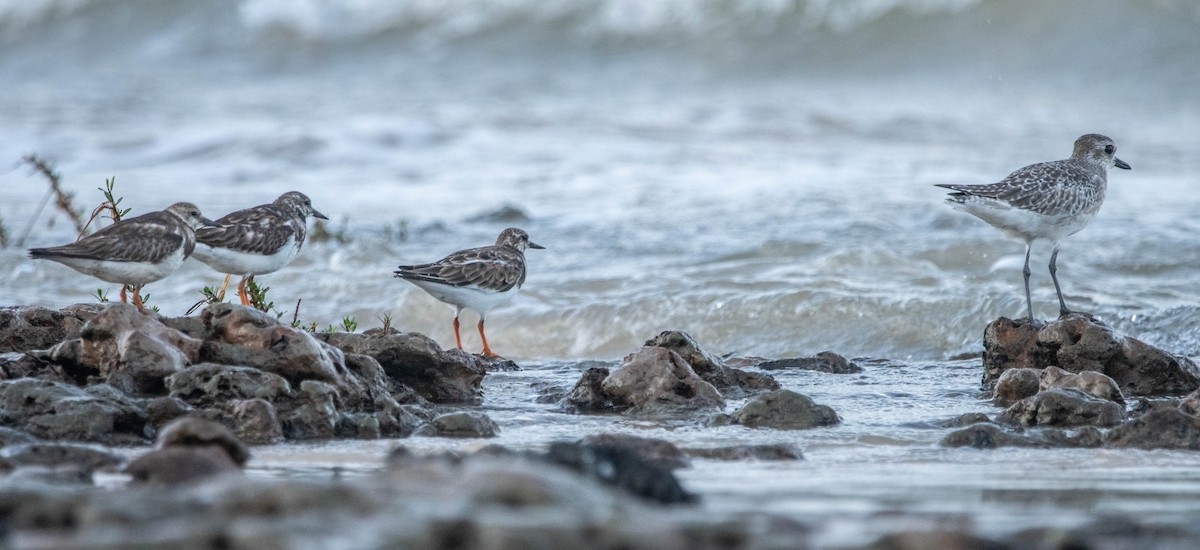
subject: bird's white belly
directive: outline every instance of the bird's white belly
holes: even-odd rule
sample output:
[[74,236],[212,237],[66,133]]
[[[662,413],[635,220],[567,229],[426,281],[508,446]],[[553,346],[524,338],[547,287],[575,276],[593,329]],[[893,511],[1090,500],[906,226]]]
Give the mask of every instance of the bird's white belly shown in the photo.
[[137,285],[142,285],[159,280],[176,271],[182,264],[184,260],[183,246],[180,246],[175,252],[159,263],[143,262],[128,262],[70,258],[56,258],[56,260],[81,272],[111,283]]
[[457,306],[475,311],[482,316],[492,309],[509,301],[519,292],[520,287],[516,286],[504,292],[487,291],[475,286],[458,287],[417,280],[408,280],[437,299]]
[[294,237],[275,253],[268,255],[244,252],[226,248],[216,247],[198,243],[192,256],[220,272],[229,274],[244,275],[260,275],[270,273],[278,270],[290,263],[298,253],[299,247],[294,245]]
[[977,200],[962,204],[952,204],[955,208],[973,215],[981,219],[1012,237],[1027,241],[1042,239],[1056,242],[1081,230],[1088,225],[1095,216],[1095,213],[1082,213],[1074,215],[1047,215],[1012,207],[998,201]]

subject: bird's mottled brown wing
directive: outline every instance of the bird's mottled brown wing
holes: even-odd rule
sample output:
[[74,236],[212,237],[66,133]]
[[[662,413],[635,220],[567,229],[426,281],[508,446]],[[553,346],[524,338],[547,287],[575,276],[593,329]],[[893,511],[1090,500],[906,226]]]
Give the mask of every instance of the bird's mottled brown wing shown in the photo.
[[1103,175],[1067,160],[1030,165],[1014,172],[998,183],[982,185],[938,185],[964,195],[997,199],[1014,207],[1043,214],[1077,214],[1089,208],[1098,208],[1104,192]]
[[108,226],[74,243],[56,247],[31,250],[33,257],[66,257],[99,260],[138,262],[158,262],[169,256],[186,244],[184,232],[188,230],[171,214],[164,212],[153,212]]
[[213,247],[225,248],[244,252],[269,255],[278,251],[295,236],[297,243],[303,243],[305,228],[304,224],[274,205],[264,205],[234,212],[215,221],[215,226],[197,229],[197,241]]
[[453,286],[477,286],[484,289],[502,292],[522,285],[525,279],[525,264],[523,255],[519,252],[506,247],[491,246],[465,250],[454,253],[435,263],[411,266],[402,266],[395,272],[398,277],[435,282]]

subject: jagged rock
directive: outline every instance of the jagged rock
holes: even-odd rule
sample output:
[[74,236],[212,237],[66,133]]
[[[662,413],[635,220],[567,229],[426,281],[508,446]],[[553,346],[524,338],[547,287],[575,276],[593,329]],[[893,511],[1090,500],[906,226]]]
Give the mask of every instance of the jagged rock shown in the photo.
[[436,403],[466,403],[477,404],[482,401],[481,382],[487,370],[481,358],[457,349],[443,350],[431,339],[418,333],[407,333],[371,336],[348,333],[318,334],[321,339],[345,352],[367,355],[379,363],[388,377],[397,382],[411,388],[428,401]]
[[220,423],[189,417],[184,417],[176,420],[167,425],[158,435],[157,444],[159,448],[176,447],[199,447],[214,446],[219,448],[233,460],[238,465],[244,465],[250,458],[249,448],[241,441],[226,427]]
[[823,351],[811,357],[790,358],[763,362],[756,365],[759,369],[768,370],[797,369],[810,370],[834,374],[851,374],[864,372],[861,367],[842,356],[830,351]]
[[758,445],[740,445],[711,448],[688,448],[683,450],[687,455],[698,458],[733,461],[751,460],[772,461],[791,461],[804,459],[801,451],[791,444],[760,444]]
[[28,444],[38,442],[37,438],[22,430],[6,427],[0,427],[0,448],[5,448],[10,446]]
[[1177,449],[1200,450],[1200,418],[1186,413],[1178,409],[1157,409],[1144,414],[1110,430],[1105,439],[1106,446],[1121,448],[1160,449]]
[[192,405],[204,407],[218,405],[232,400],[261,399],[268,401],[294,397],[295,393],[287,380],[281,376],[253,368],[205,363],[199,363],[167,377],[165,383],[171,397],[180,399]]
[[20,379],[0,382],[0,424],[19,427],[37,437],[45,439],[83,441],[111,444],[134,444],[146,441],[153,429],[144,410],[131,400],[123,397],[109,386],[93,386],[86,390],[61,383],[35,379]]
[[611,446],[624,447],[635,453],[645,461],[670,469],[685,468],[691,466],[687,455],[674,444],[662,439],[648,438],[624,434],[610,433],[604,433],[586,436],[578,442],[584,446]]
[[102,308],[100,304],[78,304],[58,310],[37,306],[0,307],[0,353],[11,352],[21,352],[46,349],[67,339],[78,338],[84,324],[96,315]]
[[965,413],[954,418],[945,421],[937,422],[935,426],[943,428],[959,428],[981,423],[991,423],[990,417],[983,413]]
[[689,334],[679,331],[665,331],[647,341],[643,346],[667,349],[679,355],[699,377],[710,384],[719,391],[734,396],[762,391],[780,389],[779,383],[769,375],[744,371],[728,367],[720,358],[705,351]]
[[38,378],[46,380],[61,382],[68,382],[67,377],[61,368],[43,358],[49,353],[32,351],[20,353],[16,352],[0,353],[0,380],[11,380],[23,378]]
[[1123,337],[1109,327],[1082,314],[1072,314],[1049,323],[1038,330],[1029,326],[1025,320],[998,319],[987,326],[984,336],[984,383],[993,384],[1005,370],[1016,368],[1042,368],[1056,366],[1070,372],[1098,371],[1112,378],[1125,395],[1148,396],[1182,395],[1200,388],[1200,369],[1189,359],[1160,350],[1131,337]]
[[163,379],[197,360],[200,349],[200,342],[162,324],[154,315],[144,314],[130,304],[110,303],[82,327],[78,338],[67,340],[53,347],[48,354],[49,359],[60,366],[79,385],[87,384],[92,378],[147,395],[162,395],[165,391]]
[[629,446],[616,444],[557,443],[551,444],[546,456],[549,461],[572,469],[603,483],[619,487],[643,498],[666,504],[696,502],[698,498],[684,489],[670,468],[648,460]]
[[945,447],[971,447],[983,449],[992,449],[1002,447],[1047,447],[1092,448],[1101,446],[1103,442],[1103,435],[1096,427],[1086,426],[1073,431],[1054,428],[1031,430],[1020,433],[1012,433],[997,425],[989,423],[981,423],[957,430],[946,435],[939,444]]
[[1040,389],[1040,371],[1036,369],[1022,368],[1016,368],[1005,371],[998,379],[993,396],[993,403],[998,406],[1008,406],[1023,399],[1036,395]]
[[1076,374],[1065,371],[1057,367],[1051,366],[1046,368],[1041,372],[1039,386],[1041,390],[1056,388],[1069,389],[1077,389],[1096,397],[1124,405],[1125,400],[1116,382],[1111,378],[1099,372],[1091,371],[1082,371]]
[[610,370],[603,367],[593,367],[586,370],[576,384],[560,404],[560,410],[571,413],[582,413],[608,411],[614,407],[611,400],[603,390],[602,383],[610,374]]
[[778,390],[755,397],[732,415],[732,422],[753,428],[800,429],[834,425],[841,422],[834,410],[828,406],[816,404],[808,397],[790,390]]
[[998,422],[1027,426],[1056,426],[1060,427],[1089,426],[1109,427],[1117,425],[1125,419],[1125,407],[1108,400],[1098,398],[1079,390],[1071,389],[1049,389],[1017,402],[998,417]]
[[495,437],[500,430],[498,425],[488,416],[479,412],[455,412],[442,415],[435,418],[428,424],[418,429],[414,435],[430,436],[478,438],[483,437]]
[[601,389],[616,407],[627,407],[625,413],[634,416],[670,416],[708,410],[720,410],[725,405],[722,396],[712,385],[700,378],[678,354],[665,348],[647,346],[626,357],[621,365],[601,382]]
[[266,444],[273,443],[283,438],[283,431],[275,409],[268,401],[261,399],[232,400],[225,405],[226,414],[222,415],[231,421],[233,431],[238,439],[253,444]]
[[300,385],[297,398],[287,403],[288,409],[277,410],[283,432],[288,439],[306,439],[329,438],[335,436],[339,417],[338,411],[335,405],[336,389],[329,384],[311,380],[304,380]]
[[157,428],[164,426],[170,421],[188,414],[194,409],[183,401],[173,397],[156,397],[145,401],[144,407],[149,419],[150,424]]

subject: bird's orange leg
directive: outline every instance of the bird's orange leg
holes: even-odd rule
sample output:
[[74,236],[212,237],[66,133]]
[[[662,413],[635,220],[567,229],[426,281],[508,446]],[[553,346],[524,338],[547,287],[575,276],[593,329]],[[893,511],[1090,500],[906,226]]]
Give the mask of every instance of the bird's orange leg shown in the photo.
[[243,306],[249,306],[250,302],[245,286],[250,277],[243,277],[238,285],[238,289],[239,297]]
[[120,296],[121,303],[127,303],[127,285],[122,285],[120,289],[119,297]]
[[484,329],[484,320],[482,316],[478,323],[477,327],[482,340],[483,346],[482,354],[486,357],[500,357],[492,351],[489,346],[486,337]]
[[460,324],[458,314],[454,318],[452,323],[454,331],[456,342],[457,348],[461,350],[462,346],[460,334]]
[[225,294],[232,275],[227,274],[223,282],[217,295],[217,301],[224,301]]
[[136,286],[132,288],[133,300],[134,305],[138,308],[139,311],[144,311],[144,305],[141,299],[140,294],[141,286]]

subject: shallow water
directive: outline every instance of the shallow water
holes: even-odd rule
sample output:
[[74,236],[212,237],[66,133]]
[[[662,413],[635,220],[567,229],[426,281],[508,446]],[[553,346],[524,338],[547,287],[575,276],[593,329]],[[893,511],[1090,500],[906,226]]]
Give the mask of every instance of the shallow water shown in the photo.
[[[1200,356],[1200,255],[1195,254],[1200,181],[1199,8],[1183,0],[1093,2],[664,0],[363,2],[41,0],[0,6],[0,168],[30,152],[55,160],[81,210],[100,202],[96,188],[111,175],[134,214],[190,199],[212,218],[299,188],[347,234],[348,242],[310,242],[290,267],[259,279],[282,312],[323,327],[353,316],[362,331],[390,313],[394,325],[451,344],[450,308],[389,275],[396,264],[432,260],[459,248],[490,243],[509,222],[474,219],[511,203],[530,215],[519,224],[549,250],[529,252],[530,275],[521,296],[489,318],[490,342],[528,370],[489,377],[486,410],[502,424],[502,444],[524,447],[609,429],[666,437],[686,446],[786,440],[801,445],[808,460],[794,464],[698,462],[684,480],[717,509],[766,506],[799,518],[828,520],[830,541],[856,532],[837,518],[879,518],[896,509],[965,514],[987,532],[1089,516],[1110,507],[1177,517],[1200,477],[1192,454],[1045,450],[965,451],[936,448],[943,431],[915,426],[990,406],[976,401],[978,365],[947,360],[980,351],[982,327],[995,317],[1022,315],[1019,244],[945,205],[935,183],[988,183],[1027,163],[1065,157],[1075,136],[1093,131],[1111,135],[1134,170],[1111,173],[1107,203],[1092,225],[1065,242],[1058,266],[1070,306],[1100,315],[1119,330],[1185,355]],[[785,384],[834,407],[847,421],[842,427],[798,433],[668,426],[604,417],[556,415],[532,401],[529,381],[573,382],[579,360],[616,360],[665,328],[686,330],[713,352],[783,358],[831,349],[843,355],[890,359],[859,376],[787,374]],[[0,249],[0,304],[64,305],[89,300],[99,284],[59,265],[26,260],[21,248],[68,242],[74,231],[47,208],[21,245]],[[392,442],[338,442],[259,450],[262,469],[320,474],[334,464],[353,470],[376,466]],[[0,219],[15,241],[30,224],[46,186],[22,166],[0,172]],[[191,262],[174,276],[150,286],[151,304],[180,315],[220,276]],[[1055,312],[1046,245],[1035,250],[1034,302],[1041,317]],[[418,439],[421,448],[471,444]]]

